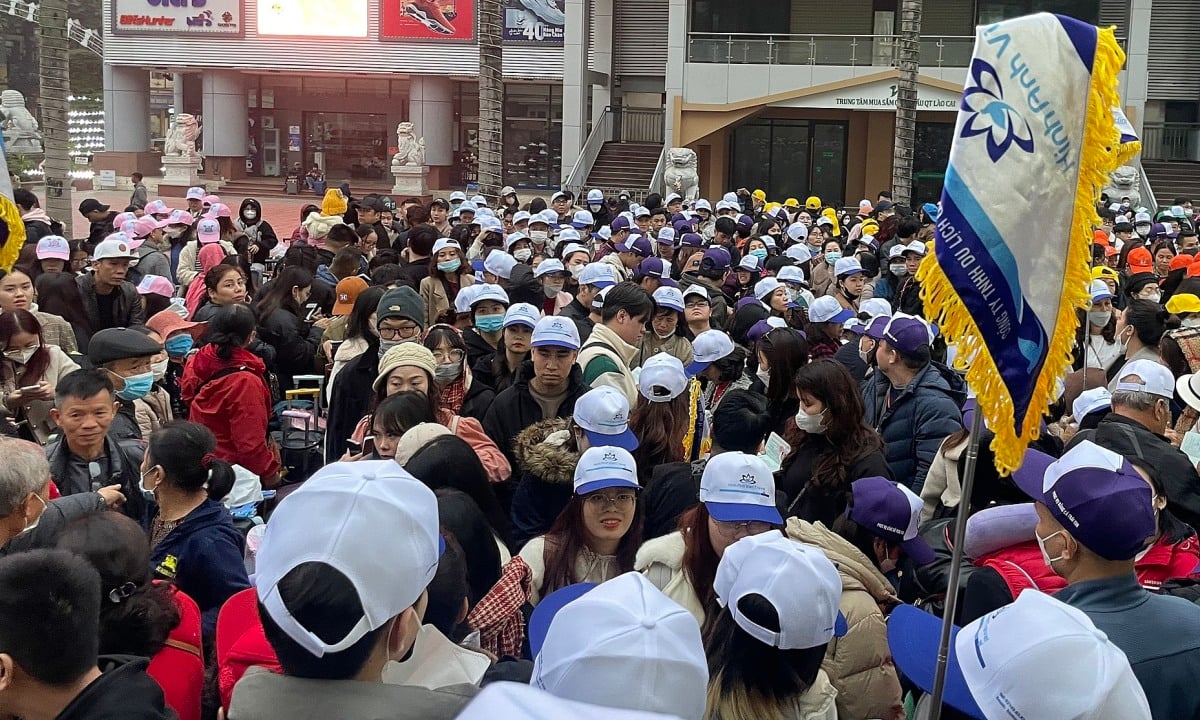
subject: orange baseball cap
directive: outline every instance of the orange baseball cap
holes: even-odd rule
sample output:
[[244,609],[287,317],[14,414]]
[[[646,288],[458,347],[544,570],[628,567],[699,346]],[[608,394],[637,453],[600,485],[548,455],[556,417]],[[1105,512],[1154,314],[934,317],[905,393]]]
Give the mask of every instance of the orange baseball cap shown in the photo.
[[1110,242],[1108,234],[1102,230],[1098,229],[1094,231],[1093,240],[1094,244],[1098,244],[1107,247],[1109,246]]
[[332,315],[337,316],[349,315],[359,294],[368,288],[366,281],[357,276],[352,276],[342,280],[337,284],[335,292],[336,296],[336,301],[332,309]]
[[1173,271],[1175,270],[1187,268],[1192,264],[1195,259],[1194,256],[1184,253],[1180,253],[1172,258],[1169,265],[1169,270]]
[[1200,276],[1200,262],[1194,262],[1190,265],[1189,265],[1186,273],[1186,277],[1195,277]]
[[1152,257],[1149,250],[1143,247],[1139,247],[1130,251],[1127,256],[1127,260],[1131,273],[1148,272],[1152,271]]

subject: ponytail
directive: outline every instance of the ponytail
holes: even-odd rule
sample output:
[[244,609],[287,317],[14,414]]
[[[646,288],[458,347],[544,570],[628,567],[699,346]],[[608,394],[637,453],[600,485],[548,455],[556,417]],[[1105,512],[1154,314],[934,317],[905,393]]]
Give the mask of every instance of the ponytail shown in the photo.
[[209,499],[221,502],[231,491],[235,483],[236,475],[231,464],[227,462],[213,457],[209,463],[208,470],[207,490]]
[[161,467],[166,477],[165,482],[187,492],[205,491],[210,499],[221,501],[230,492],[234,484],[235,476],[232,466],[228,462],[215,457],[216,439],[210,430],[199,424],[179,421],[167,425],[150,436],[146,451],[152,463]]

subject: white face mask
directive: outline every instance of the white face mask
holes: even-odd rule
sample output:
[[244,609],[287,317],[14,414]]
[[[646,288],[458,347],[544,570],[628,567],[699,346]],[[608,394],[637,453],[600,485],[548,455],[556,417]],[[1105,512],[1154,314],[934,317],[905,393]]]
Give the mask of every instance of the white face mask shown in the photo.
[[770,374],[769,370],[758,369],[756,373],[757,378],[761,381],[765,388],[770,388]]
[[152,364],[152,369],[153,379],[156,381],[160,381],[163,379],[168,368],[169,358]]
[[35,529],[38,525],[42,516],[47,508],[47,501],[39,495],[35,493],[34,495],[42,505],[42,512],[38,514],[38,518],[27,524],[26,527],[20,532],[26,533]]
[[824,432],[823,422],[825,411],[815,414],[809,414],[801,407],[795,415],[795,419],[798,429],[808,433],[819,434]]
[[247,209],[243,211],[243,217],[248,221],[252,221],[257,219],[258,215],[257,211],[251,208],[247,208]]
[[[549,238],[549,232],[545,230],[532,230],[528,233],[531,240],[536,243],[545,243]],[[516,257],[515,253],[513,257]]]
[[1107,326],[1112,316],[1112,311],[1093,311],[1088,313],[1088,318],[1090,324],[1097,326],[1102,327]]
[[41,348],[40,344],[36,347],[4,352],[4,356],[10,360],[23,365],[28,363],[31,358]]
[[532,250],[528,248],[522,248],[514,251],[513,256],[518,262],[528,262],[532,256]]
[[1045,542],[1058,534],[1065,532],[1060,530],[1044,538],[1035,533],[1035,537],[1044,561],[1048,567],[1053,568],[1052,563],[1066,559],[1065,548],[1063,553],[1054,558],[1050,558],[1046,549]]
[[569,271],[573,279],[578,280],[586,266],[587,265],[582,264],[576,265],[569,268]]
[[1159,303],[1161,300],[1161,292],[1153,292],[1146,295],[1142,296],[1142,299],[1148,300],[1155,303]]

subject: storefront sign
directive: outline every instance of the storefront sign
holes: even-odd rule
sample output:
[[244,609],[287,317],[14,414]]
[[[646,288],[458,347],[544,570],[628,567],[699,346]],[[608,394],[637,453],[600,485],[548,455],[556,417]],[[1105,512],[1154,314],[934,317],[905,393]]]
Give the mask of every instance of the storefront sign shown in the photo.
[[241,35],[243,31],[243,20],[241,0],[113,0],[113,32],[117,34],[202,34]]
[[258,20],[257,31],[259,35],[321,38],[331,37],[344,38],[367,37],[368,0],[257,0]]
[[564,0],[504,0],[504,25],[503,38],[506,43],[532,43],[559,46],[563,45],[565,17],[564,10],[565,4]]
[[288,152],[297,152],[301,150],[301,144],[300,125],[289,125],[288,132]]
[[380,37],[384,40],[418,40],[471,41],[475,39],[476,9],[475,0],[381,0],[380,13]]
[[[825,108],[847,110],[896,111],[897,84],[895,80],[888,79],[792,99],[778,104],[784,107]],[[961,94],[961,90],[951,90],[918,81],[917,109],[923,111],[957,111]]]

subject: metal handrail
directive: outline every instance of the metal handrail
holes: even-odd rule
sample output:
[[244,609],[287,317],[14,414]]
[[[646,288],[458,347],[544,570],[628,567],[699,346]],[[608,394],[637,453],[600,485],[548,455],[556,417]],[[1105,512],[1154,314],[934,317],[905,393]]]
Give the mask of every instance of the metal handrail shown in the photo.
[[593,126],[563,187],[579,195],[584,189],[589,175],[605,143],[614,141],[636,143],[662,143],[664,138],[664,127],[665,113],[664,109],[615,107],[606,106],[600,117]]
[[1200,161],[1200,123],[1173,123],[1169,122],[1153,123],[1143,123],[1142,136],[1142,159],[1154,161]]
[[[790,34],[693,32],[688,34],[688,62],[697,63],[789,65],[825,65],[891,67],[897,63],[898,35]],[[968,66],[976,38],[966,35],[928,35],[921,38],[920,65],[932,67],[963,67]]]
[[564,184],[564,188],[578,194],[583,190],[587,178],[605,142],[609,141],[612,135],[613,115],[611,107],[606,107],[599,118],[594,124],[580,151],[579,156],[576,161]]
[[1141,192],[1141,204],[1156,211],[1159,207],[1151,186],[1149,178],[1140,161],[1137,165],[1139,176],[1139,188]]

